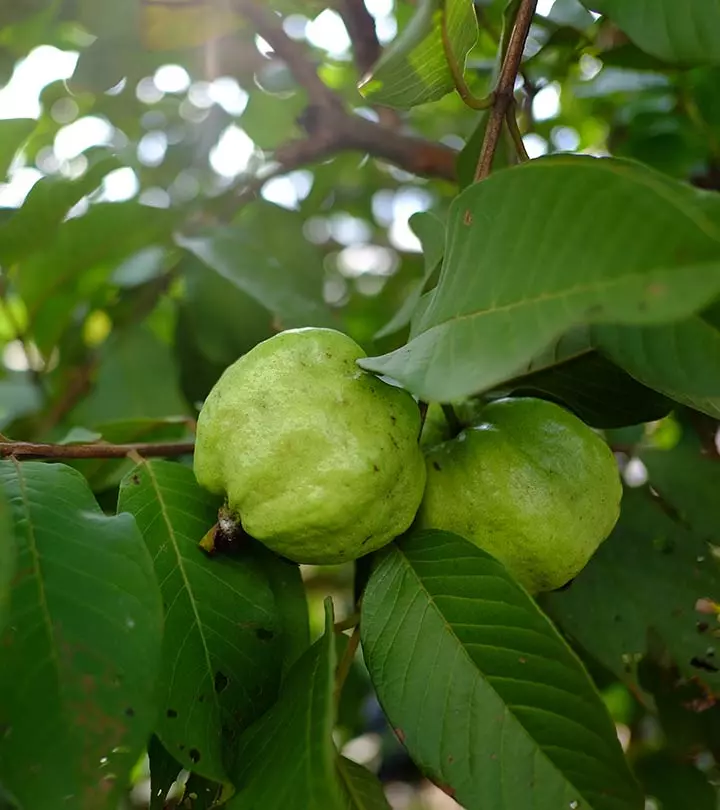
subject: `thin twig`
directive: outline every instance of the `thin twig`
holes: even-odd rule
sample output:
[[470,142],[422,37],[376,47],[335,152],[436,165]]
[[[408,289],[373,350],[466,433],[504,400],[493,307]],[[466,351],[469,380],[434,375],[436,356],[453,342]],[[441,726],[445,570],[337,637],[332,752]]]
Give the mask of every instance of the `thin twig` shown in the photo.
[[257,33],[269,43],[279,58],[285,62],[298,83],[304,87],[313,106],[335,105],[339,99],[324,83],[318,75],[317,70],[302,44],[291,39],[283,30],[281,18],[271,12],[261,3],[254,0],[232,0],[233,7],[251,23]]
[[476,181],[482,180],[490,174],[494,157],[507,113],[514,101],[514,86],[519,71],[525,45],[537,4],[537,0],[521,0],[500,73],[494,93],[494,101],[491,109],[475,176]]
[[359,624],[360,618],[360,614],[356,611],[344,619],[335,623],[334,628],[334,632],[339,633],[355,628]]
[[530,159],[524,144],[521,132],[517,120],[515,108],[515,103],[513,102],[508,109],[506,115],[506,122],[518,156],[521,162],[525,162]]
[[381,54],[382,49],[378,39],[374,20],[363,0],[337,0],[337,9],[346,27],[352,46],[355,64],[361,77],[366,75],[378,60]]
[[194,442],[182,442],[115,444],[104,443],[74,444],[62,444],[19,442],[0,442],[0,458],[50,458],[85,459],[123,458],[131,454],[137,454],[143,457],[172,457],[193,454]]
[[481,98],[475,96],[467,84],[465,80],[463,69],[459,63],[453,50],[447,29],[447,13],[443,12],[441,23],[441,32],[442,40],[445,56],[453,78],[453,82],[456,89],[466,106],[476,110],[485,110],[492,106],[495,94],[491,93]]
[[336,706],[339,701],[343,687],[352,667],[359,644],[360,640],[360,626],[356,625],[353,630],[342,658],[338,665],[335,676],[335,686],[334,695]]

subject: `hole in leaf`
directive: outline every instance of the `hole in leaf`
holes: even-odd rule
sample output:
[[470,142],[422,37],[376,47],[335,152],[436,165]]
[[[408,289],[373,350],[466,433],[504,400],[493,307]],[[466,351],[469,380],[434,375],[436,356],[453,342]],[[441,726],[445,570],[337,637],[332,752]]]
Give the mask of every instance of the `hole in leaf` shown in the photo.
[[274,637],[274,633],[268,629],[262,628],[258,628],[255,632],[257,638],[262,641],[271,641]]
[[196,764],[200,761],[201,755],[198,749],[194,748],[189,751],[189,756],[192,762]]
[[214,682],[214,686],[216,693],[220,693],[224,691],[227,687],[229,683],[229,679],[221,671],[217,671],[215,675]]
[[178,714],[177,710],[172,709],[168,709],[166,712],[166,716],[171,719],[177,718]]

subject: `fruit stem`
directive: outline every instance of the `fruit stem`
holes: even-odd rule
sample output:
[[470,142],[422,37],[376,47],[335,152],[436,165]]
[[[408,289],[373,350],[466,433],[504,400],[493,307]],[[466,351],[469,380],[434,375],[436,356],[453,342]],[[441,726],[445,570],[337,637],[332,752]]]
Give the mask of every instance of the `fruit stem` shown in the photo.
[[343,620],[335,623],[334,628],[334,632],[341,633],[347,630],[354,629],[359,624],[360,618],[359,612],[354,612]]
[[457,436],[462,430],[464,428],[451,404],[442,404],[441,407],[446,420],[453,436]]

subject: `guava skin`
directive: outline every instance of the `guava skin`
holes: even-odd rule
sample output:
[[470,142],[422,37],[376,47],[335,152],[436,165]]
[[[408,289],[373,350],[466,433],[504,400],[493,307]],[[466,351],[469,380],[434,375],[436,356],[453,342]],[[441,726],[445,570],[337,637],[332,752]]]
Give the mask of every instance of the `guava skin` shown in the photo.
[[531,594],[560,588],[576,576],[612,530],[619,515],[622,487],[615,458],[606,443],[579,419],[557,404],[531,398],[496,400],[481,411],[479,424],[460,433],[456,438],[430,449],[426,455],[428,474],[425,495],[417,517],[417,527],[448,530],[461,535],[496,557]]
[[226,370],[206,400],[198,419],[194,469],[199,484],[214,493],[226,495],[230,511],[239,518],[246,532],[276,552],[299,563],[330,564],[353,560],[385,545],[410,527],[421,501],[426,478],[425,460],[418,444],[420,414],[416,402],[407,392],[384,382],[358,367],[355,360],[366,355],[350,337],[331,329],[308,328],[285,331],[257,345]]

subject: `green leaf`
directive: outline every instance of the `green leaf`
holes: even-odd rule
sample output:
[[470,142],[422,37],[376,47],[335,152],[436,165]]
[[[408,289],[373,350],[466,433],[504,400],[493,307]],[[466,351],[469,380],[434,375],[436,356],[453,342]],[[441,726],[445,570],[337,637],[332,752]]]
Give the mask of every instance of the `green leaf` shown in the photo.
[[682,438],[671,450],[644,448],[639,455],[647,469],[650,482],[654,490],[660,494],[664,501],[672,506],[681,521],[706,540],[717,544],[717,534],[720,523],[720,502],[717,497],[720,490],[720,466],[716,459],[703,454],[700,442],[693,430],[683,426]]
[[424,290],[433,274],[437,269],[442,259],[444,247],[445,231],[444,224],[440,218],[430,212],[420,212],[411,216],[409,223],[421,243],[424,261],[424,272],[422,277],[409,286],[409,291],[403,304],[390,321],[380,330],[376,334],[374,338],[378,339],[391,335],[407,326],[411,321]]
[[0,678],[0,779],[27,809],[54,810],[71,801],[79,807],[115,808],[132,769],[144,749],[156,715],[155,694],[162,634],[162,605],[150,558],[134,520],[128,515],[104,516],[80,474],[65,465],[9,461],[0,463],[0,483],[10,501],[18,545],[17,574],[13,584],[10,621],[0,643],[4,652]]
[[663,418],[671,411],[672,404],[668,399],[638,382],[612,363],[597,353],[591,351],[576,357],[572,357],[549,368],[525,375],[511,381],[506,388],[517,396],[540,396],[565,405],[591,426],[605,429],[635,425]]
[[33,119],[17,119],[8,119],[0,121],[0,179],[4,180],[15,155],[26,139],[35,129],[37,122]]
[[687,65],[709,63],[720,64],[720,43],[714,33],[720,26],[720,7],[705,0],[687,0],[679,4],[674,0],[656,0],[652,3],[647,3],[642,0],[582,0],[586,7],[607,16],[642,49],[662,59]]
[[292,666],[310,646],[310,631],[308,601],[299,566],[294,563],[270,552],[265,553],[263,547],[258,547],[258,561],[267,579],[275,599],[275,608],[280,626],[283,640],[283,673],[287,672]]
[[13,579],[16,568],[16,559],[17,551],[16,546],[15,531],[9,504],[1,489],[0,492],[0,634],[5,627],[10,607],[10,597]]
[[335,769],[335,751],[332,739],[334,720],[334,676],[336,660],[332,605],[329,599],[325,603],[326,617],[324,635],[302,656],[289,673],[277,703],[241,737],[232,779],[237,791],[227,805],[228,810],[284,810],[289,807],[337,810],[344,807]]
[[478,34],[477,18],[471,0],[421,0],[415,14],[409,24],[387,49],[369,76],[362,80],[359,90],[371,102],[404,109],[439,99],[454,89],[455,83],[445,54],[442,29],[445,25],[447,40],[456,63],[463,73],[467,57],[477,40]]
[[678,761],[661,750],[638,759],[636,770],[648,796],[659,800],[662,810],[686,810],[691,807],[695,810],[717,810],[717,797],[716,790],[708,781],[707,776],[688,762]]
[[282,636],[272,593],[261,566],[248,556],[218,556],[210,559],[197,544],[217,520],[218,500],[198,487],[191,469],[172,462],[143,463],[124,479],[120,492],[118,508],[134,514],[152,556],[165,604],[165,634],[160,688],[161,712],[155,732],[168,750],[185,768],[217,782],[227,781],[223,751],[223,734],[228,739],[246,727],[269,706],[277,692],[282,664]]
[[620,519],[614,532],[601,546],[590,562],[566,591],[545,595],[543,603],[566,632],[619,678],[631,684],[637,684],[637,664],[645,653],[651,636],[658,638],[685,677],[704,681],[716,691],[720,685],[720,674],[707,650],[720,657],[720,642],[710,634],[698,632],[698,623],[705,619],[698,610],[699,600],[719,598],[717,568],[704,539],[674,520],[643,489],[625,491]]
[[577,806],[594,810],[642,808],[642,797],[626,766],[611,719],[580,662],[526,592],[512,580],[503,567],[488,554],[454,534],[434,531],[415,534],[381,551],[362,602],[361,628],[364,657],[387,717],[419,767],[465,806],[509,810],[522,807],[552,810]]
[[635,163],[581,156],[553,156],[501,171],[459,194],[449,211],[445,258],[438,285],[413,332],[413,340],[391,354],[360,360],[362,367],[394,378],[419,397],[431,401],[452,401],[505,382],[571,327],[588,323],[653,324],[681,319],[708,304],[720,288],[720,231],[681,185]]
[[22,205],[12,217],[0,227],[0,261],[9,265],[46,248],[57,237],[58,231],[71,208],[83,198],[98,188],[104,177],[122,164],[102,151],[100,156],[80,178],[72,179],[61,177],[44,177],[33,186]]
[[337,770],[346,800],[343,806],[344,810],[392,810],[385,796],[382,785],[375,775],[362,766],[343,756],[337,756]]
[[180,775],[181,766],[177,761],[165,748],[157,736],[153,734],[148,747],[148,753],[151,783],[150,798],[150,810],[164,810],[166,797],[170,789]]
[[9,372],[0,382],[0,430],[10,423],[15,419],[40,409],[42,403],[40,393],[30,373],[24,372]]
[[[322,298],[322,260],[313,253],[308,257],[308,246],[299,249],[295,256],[290,257],[274,235],[254,232],[243,224],[215,228],[204,236],[176,237],[177,243],[240,290],[254,299],[278,318],[284,328],[303,326],[325,326],[331,324],[331,317]],[[291,236],[283,233],[283,239],[293,240]]]
[[248,137],[261,149],[272,150],[286,142],[293,134],[301,134],[297,121],[307,105],[307,97],[305,92],[296,92],[289,96],[284,95],[269,94],[255,87],[250,94],[247,106],[242,115],[241,124]]
[[598,326],[593,331],[593,339],[597,346],[617,364],[626,369],[630,374],[654,388],[673,396],[674,392],[684,396],[696,397],[720,397],[720,380],[714,375],[707,373],[708,368],[720,368],[720,307],[716,305],[709,310],[676,323],[646,327]]
[[32,333],[42,351],[53,348],[69,322],[76,305],[90,294],[105,284],[118,262],[146,246],[168,238],[177,217],[177,212],[147,207],[133,201],[121,203],[100,203],[92,205],[85,215],[62,223],[51,242],[19,264],[17,276],[18,289],[27,307]]
[[113,333],[103,346],[100,355],[100,363],[94,388],[74,412],[75,420],[94,427],[109,423],[133,420],[157,420],[166,417],[178,417],[188,413],[188,406],[179,390],[175,361],[169,347],[162,343],[146,325],[138,325]]

